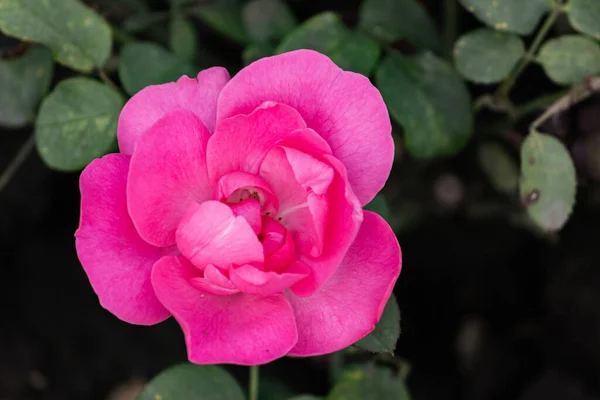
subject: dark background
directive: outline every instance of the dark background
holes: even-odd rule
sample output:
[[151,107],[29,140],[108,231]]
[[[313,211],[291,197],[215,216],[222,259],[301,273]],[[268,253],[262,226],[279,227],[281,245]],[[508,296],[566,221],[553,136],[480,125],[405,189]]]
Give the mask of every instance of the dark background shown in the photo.
[[[395,290],[402,313],[402,331],[396,354],[412,366],[407,382],[414,399],[460,399],[471,400],[514,399],[600,399],[600,237],[598,233],[600,192],[584,161],[576,157],[582,182],[573,216],[560,234],[550,238],[534,234],[501,213],[473,214],[474,207],[490,201],[510,208],[512,203],[494,192],[479,169],[472,143],[454,159],[424,164],[403,157],[399,140],[399,155],[385,192],[394,218],[406,224],[398,231],[403,253],[403,270]],[[148,379],[166,367],[186,359],[182,334],[173,319],[153,327],[136,327],[120,321],[101,308],[76,257],[73,235],[79,219],[78,174],[56,173],[46,168],[37,155],[32,153],[0,196],[0,400],[51,399],[106,399],[119,384]],[[326,359],[283,359],[262,368],[264,379],[282,381],[297,393],[325,394],[330,386]],[[583,136],[600,133],[599,101],[592,98],[551,122],[547,129],[573,143]],[[340,11],[348,25],[356,22],[359,1],[328,0],[324,1],[290,1],[300,21],[326,9]],[[202,41],[229,65],[241,67],[241,48],[224,40],[199,24]],[[521,78],[513,96],[517,100],[553,89],[540,70],[533,66]],[[32,131],[0,131],[0,169],[5,167]],[[439,22],[443,12],[437,0],[424,1]],[[479,25],[461,10],[461,32]],[[235,366],[228,369],[245,384],[247,369]],[[497,116],[485,112],[478,117],[479,128]],[[55,80],[61,79],[71,73],[57,66]],[[518,127],[511,134],[520,137],[525,131]],[[157,1],[153,6],[166,9],[167,5]],[[472,86],[474,96],[484,89]],[[406,207],[407,201],[420,208]]]

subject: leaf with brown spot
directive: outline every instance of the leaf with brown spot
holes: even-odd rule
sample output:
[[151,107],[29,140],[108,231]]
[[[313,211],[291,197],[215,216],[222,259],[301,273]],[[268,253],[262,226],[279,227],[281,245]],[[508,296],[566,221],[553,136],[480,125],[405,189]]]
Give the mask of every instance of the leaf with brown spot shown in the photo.
[[[563,144],[555,137],[532,130],[523,143],[521,150],[521,173],[520,192],[522,203],[526,207],[528,215],[538,226],[547,231],[556,231],[562,228],[570,216],[575,200],[577,182],[574,165],[569,153]],[[531,163],[532,158],[535,162]]]

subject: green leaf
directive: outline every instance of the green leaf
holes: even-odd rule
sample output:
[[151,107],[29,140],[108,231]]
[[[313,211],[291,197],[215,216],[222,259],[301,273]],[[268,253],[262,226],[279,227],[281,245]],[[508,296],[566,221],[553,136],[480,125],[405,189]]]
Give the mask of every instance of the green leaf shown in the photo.
[[296,19],[289,7],[281,0],[253,0],[246,4],[243,10],[243,16],[246,27],[251,39],[256,42],[274,42],[278,41],[291,31],[297,24]]
[[425,159],[454,155],[467,143],[472,134],[473,120],[470,95],[464,83],[451,66],[431,53],[427,52],[412,56],[408,56],[392,53],[382,62],[376,73],[376,81],[393,119],[403,127],[406,149],[414,158]]
[[138,400],[185,400],[189,399],[216,400],[244,400],[245,396],[235,380],[227,371],[220,367],[216,366],[187,364],[187,363],[172,367],[162,372],[148,383]]
[[523,143],[521,150],[521,176],[520,189],[521,201],[526,206],[529,217],[539,226],[546,231],[557,231],[566,223],[574,205],[576,192],[576,175],[574,165],[568,151],[560,141],[552,136],[540,133],[532,130]]
[[338,49],[342,44],[348,32],[348,28],[343,23],[338,15],[332,12],[326,12],[316,15],[307,20],[283,39],[275,52],[281,53],[304,48],[315,50],[327,55]]
[[379,58],[380,49],[377,43],[360,33],[352,31],[345,26],[337,14],[330,12],[324,12],[313,17],[306,21],[285,37],[277,48],[275,53],[281,53],[299,49],[312,49],[327,55],[342,68],[368,76]]
[[381,318],[372,332],[364,338],[355,343],[356,347],[373,352],[377,352],[394,353],[397,341],[400,335],[400,310],[395,296],[392,294],[385,307]]
[[146,86],[174,81],[183,75],[195,76],[197,71],[193,66],[186,61],[182,60],[155,43],[147,42],[132,42],[126,44],[121,54],[119,69],[119,76],[122,84],[128,94],[133,95]]
[[434,23],[423,4],[416,0],[365,0],[359,12],[359,26],[380,40],[390,43],[404,38],[420,48],[435,51],[440,50],[440,40]]
[[111,19],[115,18],[120,19],[130,16],[137,13],[148,12],[149,10],[148,4],[143,0],[95,0],[94,5],[106,15],[110,15]]
[[403,381],[393,375],[393,373],[390,369],[371,365],[363,367],[353,367],[345,371],[340,379],[335,385],[330,393],[327,397],[327,400],[364,400],[379,399],[410,400],[410,395]]
[[169,16],[169,12],[145,12],[145,11],[133,15],[126,19],[123,24],[124,30],[129,33],[138,33],[144,31],[148,29],[153,25],[160,23],[167,19]]
[[512,32],[523,35],[527,35],[533,32],[542,17],[551,7],[551,2],[546,0],[460,0],[461,4],[469,11],[473,13],[477,18],[486,24],[498,30]]
[[206,24],[214,30],[226,37],[238,43],[244,44],[249,42],[242,15],[240,0],[214,0],[198,6],[193,10],[193,14],[202,20]]
[[510,195],[516,193],[519,182],[519,172],[517,164],[501,145],[496,143],[483,143],[478,150],[478,160],[481,168],[491,182],[495,189],[502,193]]
[[525,48],[522,40],[515,34],[500,32],[485,28],[468,32],[456,41],[454,49],[454,58],[457,69],[466,79],[478,83],[488,84],[500,82],[508,76],[516,64],[525,54]]
[[566,9],[569,22],[574,29],[580,32],[594,37],[600,40],[600,2],[596,0],[570,0]]
[[64,171],[79,171],[95,158],[103,156],[112,149],[116,142],[116,129],[118,117],[124,104],[122,97],[113,89],[95,80],[81,77],[77,77],[60,82],[56,87],[42,102],[35,124],[35,137],[38,150],[45,163],[52,168]]
[[42,97],[49,89],[53,71],[53,64],[50,51],[43,46],[37,45],[28,50],[26,54],[17,59],[11,60],[0,60],[0,125],[11,127],[22,127],[34,119],[36,109]]
[[6,34],[27,41],[42,43],[50,47],[57,62],[71,68],[86,72],[103,65],[107,60],[111,50],[112,43],[110,26],[101,17],[88,7],[76,0],[0,0],[0,30]]
[[169,42],[170,40],[170,47],[174,55],[183,60],[186,60],[192,62],[196,56],[197,40],[197,34],[194,25],[186,18],[176,14],[171,17],[169,29],[170,33]]
[[600,46],[593,40],[583,36],[573,35],[566,35],[547,41],[542,47],[537,57],[537,61],[542,65],[548,77],[556,83],[562,85],[568,85],[581,82],[589,75],[594,75],[600,72]]
[[379,44],[361,32],[349,31],[345,39],[337,49],[331,52],[330,57],[340,68],[368,76],[370,75],[380,56],[381,50]]
[[247,46],[244,50],[242,56],[243,62],[244,60],[244,65],[248,65],[253,62],[265,57],[271,56],[275,53],[275,49],[271,45],[263,43],[259,43],[253,44]]
[[364,209],[374,212],[378,214],[386,220],[389,220],[390,212],[389,207],[385,198],[381,193],[378,193],[372,201],[365,206]]
[[282,382],[277,380],[271,379],[268,377],[261,377],[259,387],[259,393],[258,398],[261,400],[286,400],[295,395],[295,392],[293,391]]

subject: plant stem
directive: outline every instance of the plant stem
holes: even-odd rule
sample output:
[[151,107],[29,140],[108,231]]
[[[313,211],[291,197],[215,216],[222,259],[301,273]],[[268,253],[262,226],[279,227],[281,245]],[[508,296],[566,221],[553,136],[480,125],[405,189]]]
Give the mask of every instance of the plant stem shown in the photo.
[[443,27],[444,31],[443,33],[444,37],[444,55],[447,60],[451,61],[452,59],[454,43],[456,39],[458,27],[458,0],[444,0],[444,23]]
[[341,373],[344,363],[344,356],[342,352],[338,351],[330,354],[329,359],[329,368],[330,382],[336,382]]
[[518,78],[525,69],[534,58],[538,50],[550,29],[551,28],[561,12],[563,11],[562,0],[556,0],[552,11],[545,21],[540,29],[537,33],[529,49],[516,68],[514,68],[510,76],[501,84],[496,93],[499,97],[507,97]]
[[259,365],[254,365],[250,366],[250,372],[249,393],[249,400],[258,400],[259,378]]
[[535,130],[549,118],[568,109],[574,105],[590,97],[591,95],[600,91],[600,77],[592,77],[583,84],[575,86],[565,94],[548,107],[546,111],[535,120],[530,126],[530,130]]
[[98,68],[97,71],[98,75],[103,82],[121,95],[126,97],[127,99],[127,95],[125,95],[121,89],[112,81],[103,68]]
[[22,164],[33,149],[35,143],[34,139],[34,135],[31,135],[25,142],[11,161],[7,167],[0,176],[0,191],[9,183],[14,176],[18,169]]
[[515,114],[516,119],[519,119],[529,115],[537,112],[550,106],[557,100],[569,93],[569,90],[563,90],[550,94],[541,96],[534,99],[526,103],[520,105],[516,107]]

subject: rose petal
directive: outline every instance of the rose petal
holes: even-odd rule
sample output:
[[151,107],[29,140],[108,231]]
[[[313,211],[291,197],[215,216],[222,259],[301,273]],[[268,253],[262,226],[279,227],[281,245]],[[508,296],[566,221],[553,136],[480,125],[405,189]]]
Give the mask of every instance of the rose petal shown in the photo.
[[206,292],[217,295],[229,295],[239,293],[239,291],[223,273],[218,268],[211,264],[209,264],[203,269],[204,276],[190,279],[191,285],[203,292]]
[[247,198],[238,203],[232,204],[229,205],[234,215],[243,217],[248,223],[254,232],[257,235],[261,232],[262,224],[261,207],[259,201],[255,199],[251,198]]
[[296,326],[290,305],[283,295],[263,297],[241,294],[236,294],[229,296],[217,296],[200,292],[189,284],[189,280],[193,275],[193,267],[182,257],[165,257],[158,261],[153,270],[152,281],[158,297],[166,308],[170,310],[181,326],[185,336],[190,361],[199,364],[213,364],[228,363],[246,365],[263,364],[284,356],[295,344],[297,340]]
[[350,184],[363,205],[367,204],[382,188],[390,173],[394,154],[394,146],[391,134],[391,125],[387,109],[379,92],[366,77],[355,73],[342,71],[328,57],[311,50],[298,50],[259,60],[251,64],[238,73],[222,90],[218,100],[217,121],[240,114],[247,114],[267,100],[286,104],[297,110],[309,126],[327,140],[334,154],[347,167]]
[[263,271],[251,265],[245,265],[233,268],[230,272],[230,278],[233,284],[242,292],[248,294],[253,294],[261,296],[270,296],[281,292],[307,276],[310,271],[306,265],[300,262],[296,262],[284,272],[267,271]]
[[291,107],[276,103],[264,103],[257,108],[248,115],[237,115],[231,118],[222,120],[218,123],[214,134],[209,141],[207,149],[207,163],[209,167],[209,175],[212,181],[216,182],[225,174],[236,171],[243,171],[253,174],[257,173],[261,163],[267,153],[277,142],[293,135],[293,131],[307,127],[300,115]]
[[312,295],[323,283],[327,281],[341,262],[347,250],[354,241],[363,220],[363,213],[359,202],[348,183],[345,169],[341,162],[334,157],[326,155],[322,157],[336,172],[327,196],[327,202],[329,209],[324,235],[325,239],[323,250],[318,257],[313,257],[309,254],[304,254],[299,257],[311,268],[312,272],[307,278],[295,285],[292,289],[296,295],[305,296]]
[[326,196],[322,196],[327,190],[333,179],[334,172],[331,167],[310,156],[293,149],[288,149],[277,146],[268,153],[260,168],[260,174],[274,189],[279,201],[279,209],[276,216],[279,221],[289,230],[301,252],[317,256],[322,252],[328,205]]
[[260,263],[264,262],[262,247],[255,233],[244,217],[234,215],[229,206],[217,201],[207,201],[200,204],[192,204],[184,216],[176,232],[177,244],[181,254],[188,258],[196,267],[203,268],[210,263],[227,270],[232,264],[239,265],[256,262]]
[[182,76],[177,82],[149,86],[134,95],[125,105],[120,115],[118,123],[118,140],[121,153],[126,154],[132,154],[137,141],[141,134],[147,130],[156,122],[169,113],[177,109],[184,109],[195,113],[210,132],[214,131],[216,119],[216,108],[217,98],[221,90],[229,80],[229,75],[226,69],[219,67],[215,67],[201,71],[195,79]]
[[229,198],[242,188],[250,189],[255,192],[264,212],[273,212],[277,210],[278,206],[278,201],[271,186],[262,178],[256,175],[241,171],[236,171],[227,174],[221,177],[216,185],[214,198],[223,201],[228,200],[237,201],[242,199],[234,198]]
[[191,203],[203,201],[212,198],[212,189],[208,181],[205,153],[206,144],[210,134],[195,114],[184,110],[177,110],[164,117],[141,136],[132,157],[127,187],[128,210],[141,237],[151,244],[164,247],[175,244],[175,231],[184,212]]
[[295,258],[295,243],[290,232],[278,222],[268,215],[263,218],[263,224],[261,233],[263,246],[263,252],[265,259],[263,270],[270,271],[280,272],[284,271]]
[[294,309],[299,333],[298,344],[290,351],[289,355],[308,356],[324,354],[342,349],[354,343],[372,331],[380,318],[384,307],[391,294],[401,268],[401,253],[396,237],[387,223],[377,214],[366,211],[364,221],[356,238],[334,275],[311,297],[298,297],[290,293],[288,297]]
[[151,285],[150,276],[153,264],[161,257],[161,249],[150,245],[140,238],[127,212],[126,193],[126,182],[130,157],[118,154],[110,154],[89,164],[80,176],[81,204],[80,224],[76,234],[76,247],[78,256],[94,290],[98,296],[102,306],[122,320],[130,323],[142,325],[153,325],[169,317],[169,313],[158,300]]

